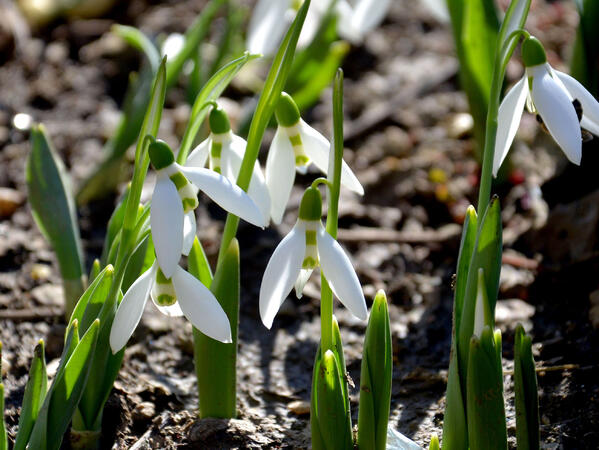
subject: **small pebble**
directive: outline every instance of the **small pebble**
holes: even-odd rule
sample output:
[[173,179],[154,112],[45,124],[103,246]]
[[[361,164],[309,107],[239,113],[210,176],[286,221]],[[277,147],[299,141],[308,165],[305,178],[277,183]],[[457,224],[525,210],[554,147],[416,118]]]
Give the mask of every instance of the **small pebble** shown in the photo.
[[19,191],[9,188],[0,187],[0,218],[6,218],[12,216],[18,207],[24,203],[24,197]]
[[449,137],[453,139],[458,139],[470,134],[472,130],[474,125],[474,121],[471,115],[467,113],[458,113],[451,116],[446,125],[446,130]]
[[300,400],[296,401],[294,401],[290,402],[287,406],[289,410],[293,413],[297,415],[306,415],[310,413],[310,403],[306,401]]
[[155,410],[155,405],[151,402],[142,402],[136,406],[132,413],[133,419],[137,421],[143,421],[152,419],[155,415],[156,411]]
[[51,267],[45,264],[33,264],[30,275],[33,280],[38,281],[42,281],[46,280],[50,277],[51,273]]

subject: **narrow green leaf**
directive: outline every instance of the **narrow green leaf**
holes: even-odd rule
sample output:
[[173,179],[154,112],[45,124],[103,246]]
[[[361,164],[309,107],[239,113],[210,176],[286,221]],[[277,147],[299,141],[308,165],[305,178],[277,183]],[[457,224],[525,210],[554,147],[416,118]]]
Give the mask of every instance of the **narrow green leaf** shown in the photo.
[[258,55],[252,55],[246,52],[244,55],[230,62],[224,66],[209,79],[198,94],[193,105],[192,110],[188,124],[183,136],[179,152],[177,156],[177,163],[184,164],[193,145],[198,132],[209,110],[205,106],[207,102],[215,100],[219,97],[232,80],[246,63],[258,57]]
[[472,1],[454,0],[448,0],[448,7],[451,19],[456,49],[460,63],[460,83],[467,96],[471,113],[474,118],[475,128],[475,136],[480,149],[484,148],[485,126],[494,68],[494,60],[499,28],[499,24],[493,0]]
[[[431,436],[431,440],[429,446],[429,450],[440,450],[439,438],[438,437],[436,433],[433,433]],[[451,448],[453,447],[449,447],[447,448]]]
[[[290,72],[297,44],[310,4],[310,0],[305,0],[297,13],[276,54],[266,80],[250,125],[245,153],[242,162],[237,180],[237,184],[244,190],[248,189],[253,171],[258,155],[264,133],[273,114]],[[228,213],[224,229],[221,247],[219,251],[218,260],[222,259],[229,242],[235,237],[240,218]]]
[[532,351],[532,342],[530,336],[526,335],[524,329],[521,324],[518,324],[515,335],[514,354],[514,383],[516,414],[516,426],[517,448],[520,450],[538,450],[540,446],[539,423],[538,389],[535,366]]
[[109,260],[109,255],[114,242],[118,235],[123,224],[125,209],[131,186],[129,183],[123,195],[120,199],[108,222],[104,245],[102,252],[101,261],[103,265],[110,263],[114,263],[114,261]]
[[[113,267],[109,265],[102,270],[93,280],[93,281],[80,298],[73,312],[69,321],[69,328],[76,319],[81,325],[83,322],[83,318],[87,307],[90,302],[95,304],[99,302],[99,298],[102,297],[102,301],[105,299],[113,279],[114,271]],[[85,331],[91,322],[87,322],[81,330]],[[65,341],[67,340],[69,329],[65,330]],[[91,313],[88,317],[92,317]]]
[[340,373],[338,363],[334,354],[330,349],[323,354],[320,364],[319,370],[316,376],[317,405],[316,405],[320,431],[327,450],[335,450],[333,449],[345,450],[353,448],[353,442],[351,424],[345,406],[343,395],[344,374]]
[[192,248],[188,257],[188,270],[206,286],[210,289],[213,277],[209,262],[208,261],[204,251],[197,237],[195,237]]
[[499,287],[499,277],[501,266],[502,242],[502,228],[500,206],[498,198],[494,197],[488,207],[479,228],[471,262],[469,268],[461,320],[457,331],[458,341],[458,350],[460,377],[462,384],[462,390],[465,391],[464,382],[466,378],[468,359],[468,350],[470,346],[470,342],[474,329],[474,319],[479,272],[479,268],[483,268],[487,287],[486,291],[490,305],[491,317],[494,317],[495,306]]
[[89,276],[88,281],[88,283],[92,283],[100,273],[101,271],[101,265],[100,260],[96,258],[93,262],[91,267]]
[[90,327],[64,365],[60,366],[35,423],[29,444],[29,448],[54,450],[60,448],[61,442],[74,413],[86,383],[90,371],[99,330],[99,322],[97,319]]
[[322,435],[319,423],[319,419],[317,407],[318,403],[318,391],[317,387],[318,379],[318,375],[320,371],[322,357],[320,344],[317,351],[313,368],[312,384],[311,389],[310,418],[311,443],[313,450],[326,450],[326,444]]
[[453,312],[454,318],[454,325],[452,335],[455,337],[462,315],[464,300],[469,269],[472,259],[473,252],[475,247],[478,228],[478,220],[476,210],[471,204],[467,210],[465,215],[465,219],[463,227],[459,252],[454,287],[455,291],[454,296],[454,308]]
[[4,387],[3,383],[0,383],[0,450],[8,450],[8,443],[5,423],[4,420]]
[[186,61],[190,58],[192,53],[196,51],[207,34],[209,30],[212,20],[220,8],[227,0],[212,0],[204,6],[200,14],[185,33],[185,38],[184,45],[171,61],[167,62],[167,77],[166,82],[167,88],[172,86],[177,80]]
[[83,255],[77,221],[74,201],[70,187],[70,183],[63,164],[56,154],[42,124],[33,127],[31,134],[32,149],[27,162],[26,171],[26,179],[31,207],[33,216],[39,229],[52,246],[56,254],[64,283],[65,293],[65,309],[67,316],[72,312],[76,301],[84,290],[83,277]]
[[43,340],[40,340],[34,351],[34,355],[29,372],[29,378],[26,384],[18,427],[18,432],[15,441],[14,450],[24,450],[26,447],[39,412],[46,396],[48,379],[47,378],[46,366]]
[[[236,408],[236,372],[240,283],[239,260],[239,246],[237,240],[233,239],[226,253],[222,263],[216,272],[210,288],[213,293],[227,315],[231,326],[232,343],[221,343],[205,335],[197,329],[193,328],[194,342],[194,355],[198,385],[200,413],[200,417],[235,418],[237,413]],[[189,271],[200,280],[201,270],[198,266],[197,260],[202,258],[197,253],[196,246],[193,271]]]
[[339,41],[331,44],[328,52],[325,58],[319,62],[318,70],[314,71],[306,84],[292,94],[294,100],[301,111],[313,105],[319,98],[322,91],[329,86],[334,77],[337,70],[340,66],[350,49],[350,45],[345,41]]
[[503,46],[507,41],[508,37],[515,31],[524,27],[530,8],[531,0],[512,0],[506,12],[500,30],[498,40],[499,46]]
[[507,434],[503,394],[503,385],[501,368],[497,366],[497,352],[494,333],[487,325],[482,332],[480,339],[476,336],[471,337],[469,355],[467,389],[467,415],[469,444],[471,450],[507,450]]
[[579,12],[580,20],[573,52],[571,64],[571,75],[581,82],[595,97],[599,96],[599,28],[597,24],[599,20],[599,3],[595,0],[578,0],[577,5]]
[[384,450],[386,445],[390,403],[393,365],[392,360],[393,356],[387,300],[384,291],[379,291],[376,296],[371,310],[365,338],[361,369],[358,432],[358,445],[362,449]]
[[140,245],[136,249],[129,260],[122,285],[122,291],[126,292],[133,283],[143,272],[150,240],[147,236]]
[[123,39],[130,45],[144,54],[148,60],[153,73],[157,72],[161,59],[160,52],[147,36],[140,30],[134,27],[116,24],[111,27],[111,32]]

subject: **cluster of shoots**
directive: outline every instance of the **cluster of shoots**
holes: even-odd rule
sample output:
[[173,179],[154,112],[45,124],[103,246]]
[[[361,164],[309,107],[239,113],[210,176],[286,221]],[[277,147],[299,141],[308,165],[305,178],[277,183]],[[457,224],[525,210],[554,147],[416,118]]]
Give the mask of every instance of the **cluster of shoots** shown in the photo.
[[[250,51],[270,55],[272,64],[244,138],[234,128],[217,99],[241,68],[258,55],[247,52],[212,71],[203,84],[196,84],[190,118],[179,148],[174,150],[157,136],[166,92],[188,59],[200,66],[194,51],[224,0],[212,0],[185,36],[178,51],[161,59],[159,49],[135,28],[119,27],[117,32],[147,55],[148,67],[130,88],[137,99],[126,104],[119,132],[107,143],[107,158],[79,192],[79,202],[97,195],[129,145],[136,142],[133,178],[109,220],[102,256],[85,276],[75,208],[64,169],[41,124],[31,130],[32,151],[26,168],[33,217],[56,251],[64,283],[67,317],[64,348],[56,374],[49,383],[42,340],[35,348],[13,448],[59,449],[66,431],[79,448],[96,448],[101,439],[103,411],[122,363],[125,348],[141,319],[148,298],[166,316],[183,316],[192,324],[200,417],[234,418],[237,414],[236,371],[240,289],[240,254],[236,237],[240,219],[260,228],[282,223],[297,173],[321,172],[303,193],[295,225],[276,247],[264,272],[259,295],[259,311],[264,326],[270,330],[280,308],[293,289],[299,299],[312,272],[320,271],[320,341],[314,362],[310,404],[310,423],[313,449],[387,449],[393,365],[393,355],[387,298],[382,290],[375,295],[370,311],[350,259],[337,240],[339,201],[342,188],[361,196],[365,190],[343,158],[343,75],[340,69],[331,74],[333,85],[333,143],[303,120],[300,112],[315,94],[290,95],[283,90],[298,83],[298,65],[313,57],[309,46],[322,44],[331,27],[347,39],[358,40],[380,22],[391,1],[324,2],[260,0],[251,19],[247,45]],[[507,449],[507,433],[503,393],[502,340],[494,322],[501,266],[502,228],[499,199],[491,196],[491,184],[511,147],[525,103],[573,163],[581,163],[583,130],[599,133],[599,104],[576,79],[549,66],[542,43],[523,29],[531,0],[512,0],[493,42],[493,71],[488,84],[483,131],[482,169],[478,205],[466,211],[456,275],[451,352],[442,440],[431,435],[430,449]],[[516,329],[514,371],[518,448],[539,449],[537,385],[530,338],[521,326]],[[367,321],[362,358],[357,434],[352,422],[348,381],[340,329],[334,313],[335,296],[358,320]],[[197,235],[195,212],[200,191],[227,212],[216,268],[210,266]],[[506,66],[520,40],[525,75],[500,101]],[[264,170],[257,159],[265,131],[271,122],[277,123]],[[450,16],[468,30],[467,17],[476,17],[476,6],[460,8],[448,0]],[[149,169],[155,171],[155,187],[150,201],[140,203],[142,187]],[[0,420],[0,450],[8,448],[7,430]],[[469,40],[460,40],[459,59],[470,56]],[[327,61],[343,56],[332,46]],[[209,131],[205,140],[198,139],[203,122]],[[4,391],[0,382],[0,413],[4,408]],[[416,448],[414,443],[404,438],[404,448]],[[323,205],[326,201],[327,215],[323,225]],[[306,82],[319,93],[323,87]]]

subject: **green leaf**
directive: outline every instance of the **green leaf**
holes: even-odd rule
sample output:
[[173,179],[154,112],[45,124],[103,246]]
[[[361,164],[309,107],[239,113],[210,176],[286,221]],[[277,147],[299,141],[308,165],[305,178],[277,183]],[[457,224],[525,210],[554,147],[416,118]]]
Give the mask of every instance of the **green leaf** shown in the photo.
[[337,359],[332,351],[328,350],[322,356],[316,376],[316,413],[322,440],[327,450],[331,450],[335,449],[344,450],[353,448],[351,422],[347,413],[343,396],[343,385],[345,382],[344,374],[340,373]]
[[88,281],[90,283],[94,281],[99,274],[101,270],[101,265],[100,260],[96,258],[93,262],[91,267],[89,276]]
[[160,52],[147,36],[140,30],[134,27],[116,24],[112,26],[111,31],[124,40],[130,45],[144,54],[148,60],[153,73],[156,73],[160,64],[161,59]]
[[592,0],[578,0],[577,5],[580,16],[580,20],[573,52],[571,64],[571,75],[581,82],[595,97],[599,96],[599,28],[597,24],[599,20],[599,2]]
[[4,387],[3,383],[0,383],[0,450],[8,450],[8,443],[5,423],[4,420]]
[[215,15],[226,0],[212,0],[203,7],[202,11],[186,32],[184,38],[185,38],[184,45],[171,61],[167,62],[167,77],[166,82],[167,88],[172,86],[178,78],[185,63],[198,48],[208,32],[211,24]]
[[[233,239],[226,253],[222,263],[216,272],[210,288],[228,317],[231,327],[232,343],[221,343],[205,335],[195,328],[193,329],[194,343],[194,355],[199,395],[200,417],[235,418],[237,413],[236,408],[236,372],[239,308],[240,283],[239,262],[239,246],[237,240]],[[202,265],[197,263],[203,255],[198,254],[198,248],[194,243],[194,262],[189,271],[201,281]]]
[[339,41],[331,44],[329,50],[324,59],[318,62],[318,68],[314,71],[309,79],[299,90],[295,91],[292,95],[300,111],[304,110],[313,105],[319,98],[322,91],[329,86],[334,77],[337,70],[340,66],[350,49],[350,45],[345,41]]
[[17,434],[14,446],[14,450],[24,450],[29,440],[36,419],[46,396],[48,379],[47,378],[46,366],[44,350],[44,343],[41,339],[34,351],[34,355],[29,372],[29,377],[25,389],[19,421]]
[[391,396],[392,374],[393,367],[392,360],[393,356],[387,300],[384,291],[379,291],[376,296],[371,310],[365,338],[361,369],[358,432],[358,446],[363,449],[384,450],[386,446],[389,412]]
[[193,105],[189,121],[183,136],[179,152],[177,156],[177,163],[184,164],[193,145],[198,132],[208,112],[206,107],[206,103],[217,99],[222,93],[232,80],[246,63],[258,57],[258,55],[252,55],[246,52],[244,55],[230,62],[224,66],[209,79],[200,91]]
[[452,25],[456,49],[460,63],[460,82],[462,88],[466,93],[475,125],[475,135],[479,146],[482,150],[484,144],[485,126],[494,68],[494,59],[498,37],[499,23],[493,0],[472,1],[454,0],[448,0],[448,4]]
[[[429,450],[440,450],[439,440],[437,434],[435,433],[434,432],[431,436],[431,440],[429,446]],[[451,448],[453,447],[449,447],[447,448]]]
[[467,389],[467,415],[469,444],[471,450],[507,450],[507,433],[503,394],[503,384],[501,366],[497,364],[497,352],[495,336],[490,327],[485,326],[480,337],[472,336],[469,354]]
[[31,207],[33,216],[41,232],[53,247],[58,260],[65,290],[65,306],[66,314],[70,315],[77,299],[84,290],[83,279],[83,259],[79,231],[76,216],[74,200],[71,192],[69,180],[62,162],[57,156],[42,124],[33,127],[31,134],[32,149],[27,162],[26,171],[26,179]]
[[[242,161],[237,180],[238,186],[247,191],[258,155],[264,133],[274,112],[277,103],[288,78],[300,33],[310,5],[310,0],[305,0],[297,13],[276,54],[266,80],[250,125],[245,153]],[[222,259],[230,241],[235,237],[240,218],[228,213],[224,229],[221,247],[219,251],[218,260]]]
[[[125,293],[134,282],[144,271],[144,267],[147,255],[150,240],[147,236],[133,253],[128,262],[122,285],[122,291]],[[153,246],[151,250],[153,251]]]
[[80,399],[90,371],[99,331],[99,322],[97,319],[88,330],[76,347],[66,363],[60,367],[46,397],[35,424],[29,444],[29,448],[54,450],[60,448],[63,436],[71,420]]
[[[104,301],[112,283],[114,272],[114,268],[110,265],[106,267],[97,275],[78,301],[69,321],[69,328],[76,319],[79,324],[83,324],[82,329],[84,332],[98,314],[94,309],[94,314],[87,314],[88,318],[93,317],[93,319],[83,322],[84,315],[89,303],[96,305],[99,303]],[[65,333],[65,343],[69,333],[68,327]]]
[[458,342],[457,342],[460,376],[463,393],[465,389],[465,383],[468,360],[468,351],[474,328],[474,319],[479,273],[480,267],[484,270],[486,285],[486,291],[489,301],[491,317],[494,317],[495,307],[499,285],[499,277],[501,266],[502,244],[502,228],[500,207],[498,198],[494,197],[489,205],[480,225],[471,262],[469,266],[462,316],[457,332]]
[[129,183],[123,195],[119,201],[108,222],[106,234],[101,259],[103,265],[114,262],[109,259],[109,255],[115,241],[122,227],[127,202],[131,186]]
[[454,287],[455,291],[454,296],[454,309],[453,311],[454,325],[451,336],[455,337],[462,315],[464,300],[469,269],[472,259],[473,252],[475,247],[478,228],[478,220],[476,210],[471,204],[466,211],[462,233],[457,265],[455,282]]
[[194,240],[191,250],[188,257],[188,267],[189,273],[193,274],[197,278],[206,286],[210,289],[213,277],[209,262],[208,261],[204,251],[197,237]]
[[514,354],[514,383],[516,414],[516,426],[517,448],[520,450],[538,450],[540,446],[539,423],[538,389],[535,366],[532,351],[532,342],[530,336],[526,335],[524,329],[521,324],[518,324],[515,335]]

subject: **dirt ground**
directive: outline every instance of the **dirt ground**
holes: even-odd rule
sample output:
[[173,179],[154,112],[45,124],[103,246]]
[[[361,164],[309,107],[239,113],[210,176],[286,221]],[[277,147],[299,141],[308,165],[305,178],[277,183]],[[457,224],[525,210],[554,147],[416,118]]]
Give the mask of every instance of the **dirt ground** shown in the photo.
[[[340,207],[340,240],[351,254],[369,303],[380,287],[389,295],[394,351],[392,425],[424,447],[432,431],[441,434],[450,343],[452,298],[451,279],[456,263],[461,220],[468,204],[476,200],[479,169],[465,95],[458,91],[457,68],[450,31],[415,0],[395,0],[386,21],[359,46],[353,47],[345,62],[346,159],[366,189],[363,199],[343,191]],[[30,359],[37,339],[45,339],[50,367],[60,355],[64,330],[60,281],[54,256],[33,222],[26,198],[24,167],[29,148],[27,134],[12,127],[13,114],[25,112],[44,124],[77,185],[100,159],[102,147],[116,121],[130,70],[139,68],[140,58],[134,51],[105,37],[113,23],[134,24],[153,36],[163,32],[184,31],[205,2],[131,0],[120,4],[102,18],[88,21],[58,21],[40,31],[22,34],[16,42],[5,27],[0,33],[0,332],[7,401],[6,419],[10,437],[14,437]],[[571,166],[530,115],[525,114],[507,178],[495,186],[503,205],[505,249],[496,323],[503,333],[505,387],[510,445],[515,446],[515,421],[511,375],[515,324],[521,322],[531,334],[538,371],[543,449],[594,449],[599,435],[599,334],[592,324],[599,325],[599,239],[599,180],[595,174],[599,138],[585,145],[582,168]],[[309,448],[310,440],[308,408],[313,359],[319,333],[317,276],[306,287],[304,299],[289,297],[270,332],[260,323],[257,300],[262,272],[275,246],[295,222],[301,192],[315,174],[299,177],[283,225],[263,231],[242,224],[239,234],[242,252],[242,287],[238,382],[239,419],[197,421],[191,325],[182,319],[167,319],[150,306],[126,351],[124,364],[105,410],[103,448]],[[578,18],[572,1],[553,2],[534,1],[528,28],[548,46],[550,63],[566,70]],[[106,224],[117,196],[81,207],[79,217],[88,266],[100,253]],[[360,359],[365,327],[337,303],[335,311],[340,323],[350,375],[359,387]],[[159,136],[176,145],[190,113],[181,86],[169,94]],[[211,259],[215,260],[224,215],[202,198],[198,214],[198,233]],[[331,128],[331,92],[326,90],[318,104],[306,114],[305,119],[329,136]],[[510,84],[520,76],[523,69],[516,57],[507,70]],[[357,420],[358,388],[351,389],[352,413]],[[234,85],[225,95],[236,100],[247,94]],[[11,9],[12,2],[1,2],[3,8]]]

